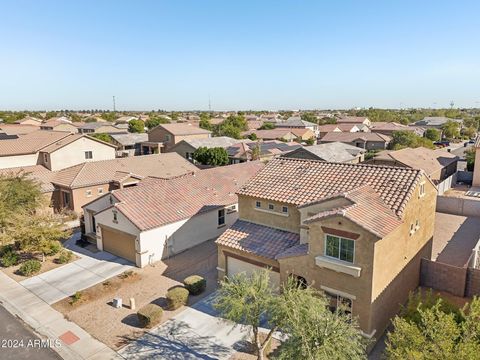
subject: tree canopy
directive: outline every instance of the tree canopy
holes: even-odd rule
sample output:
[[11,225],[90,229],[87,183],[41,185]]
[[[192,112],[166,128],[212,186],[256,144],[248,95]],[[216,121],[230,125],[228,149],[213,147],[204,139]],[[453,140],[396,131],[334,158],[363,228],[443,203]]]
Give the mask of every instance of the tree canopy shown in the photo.
[[203,165],[220,166],[227,165],[229,162],[228,153],[224,148],[220,147],[210,148],[204,147],[200,147],[194,152],[193,157],[196,161]]
[[460,135],[460,124],[454,121],[450,120],[449,121],[445,123],[442,127],[442,129],[444,137],[449,139],[458,138]]
[[248,130],[248,125],[246,120],[243,115],[231,115],[224,120],[221,124],[215,126],[214,131],[214,136],[226,136],[237,139],[241,139],[241,133]]
[[432,128],[428,128],[430,129],[426,129],[425,134],[424,134],[426,138],[434,142],[440,140],[440,131],[436,129]]
[[128,125],[128,128],[129,132],[134,133],[144,133],[145,131],[145,123],[144,121],[139,119],[134,119],[136,120],[131,120]]
[[392,141],[390,142],[389,147],[394,150],[397,150],[408,147],[412,148],[423,147],[433,149],[434,147],[433,143],[430,139],[416,135],[413,131],[394,131],[392,135]]
[[105,133],[93,133],[87,135],[97,139],[108,143],[112,143],[113,141],[112,137],[109,134]]
[[170,123],[170,120],[164,117],[160,116],[150,116],[148,120],[145,121],[145,126],[150,130],[161,124],[165,124]]

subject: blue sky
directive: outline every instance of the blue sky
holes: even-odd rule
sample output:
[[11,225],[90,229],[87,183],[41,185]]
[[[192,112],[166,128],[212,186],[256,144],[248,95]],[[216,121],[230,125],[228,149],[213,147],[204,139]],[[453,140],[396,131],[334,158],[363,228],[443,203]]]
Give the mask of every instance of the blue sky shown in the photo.
[[0,0],[0,109],[74,109],[111,108],[114,94],[119,110],[140,110],[163,109],[171,110],[208,109],[209,96],[214,110],[239,109],[282,109],[380,107],[447,107],[452,99],[457,106],[480,106],[480,1],[420,1],[398,0],[304,1],[192,0],[148,1],[144,0],[48,1]]

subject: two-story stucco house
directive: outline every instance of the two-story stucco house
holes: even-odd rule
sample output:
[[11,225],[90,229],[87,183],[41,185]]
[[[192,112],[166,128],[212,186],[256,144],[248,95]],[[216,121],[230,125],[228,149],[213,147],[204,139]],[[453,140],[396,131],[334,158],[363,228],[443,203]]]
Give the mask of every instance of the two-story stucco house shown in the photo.
[[185,123],[173,123],[169,124],[160,124],[148,132],[148,142],[142,144],[142,154],[154,153],[152,149],[156,149],[160,148],[160,152],[167,152],[175,145],[183,140],[192,139],[203,139],[211,137],[211,131],[209,131],[193,125]]
[[422,257],[430,258],[432,244],[437,190],[422,170],[359,164],[331,163],[312,160],[276,158],[238,191],[239,220],[217,239],[219,279],[242,272],[250,273],[255,270],[270,267],[272,283],[277,285],[292,276],[318,289],[323,290],[331,302],[332,309],[340,305],[358,319],[360,328],[365,336],[378,339],[409,294],[419,285],[420,261]]

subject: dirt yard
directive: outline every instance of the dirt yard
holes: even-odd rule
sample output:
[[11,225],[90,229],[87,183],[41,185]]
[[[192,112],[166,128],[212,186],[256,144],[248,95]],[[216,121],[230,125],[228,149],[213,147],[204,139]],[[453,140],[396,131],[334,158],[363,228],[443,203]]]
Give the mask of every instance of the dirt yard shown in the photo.
[[[55,309],[63,313],[67,318],[80,326],[93,336],[113,349],[117,350],[143,334],[145,330],[139,327],[136,312],[141,307],[149,303],[155,303],[163,307],[166,303],[165,295],[168,289],[181,283],[185,277],[194,274],[204,276],[207,280],[207,289],[203,294],[189,298],[189,304],[193,304],[216,289],[217,275],[217,254],[216,247],[212,240],[164,261],[158,262],[153,266],[142,269],[133,269],[134,275],[124,278],[114,277],[105,282],[83,291],[80,299],[71,305],[71,298],[65,299],[53,305]],[[116,310],[111,304],[113,297],[122,297],[124,307]],[[162,324],[183,309],[181,308],[174,311],[165,310],[162,320]],[[134,298],[136,303],[136,310],[130,310],[129,305],[129,298]]]

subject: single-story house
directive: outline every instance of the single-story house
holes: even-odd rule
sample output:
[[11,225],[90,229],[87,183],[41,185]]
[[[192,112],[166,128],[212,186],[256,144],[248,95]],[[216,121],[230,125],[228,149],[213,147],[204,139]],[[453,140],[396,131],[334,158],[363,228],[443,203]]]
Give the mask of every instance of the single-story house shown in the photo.
[[86,123],[78,128],[78,132],[83,133],[81,134],[98,133],[105,133],[109,134],[118,133],[125,133],[126,131],[122,129],[120,129],[116,127],[112,124],[105,122],[92,122],[90,123]]
[[316,160],[331,162],[354,163],[358,163],[363,161],[366,150],[347,144],[339,142],[334,142],[330,143],[320,144],[311,146],[301,147],[283,155],[280,157],[290,158],[294,158]]
[[274,128],[276,129],[256,130],[251,130],[243,132],[241,136],[248,136],[252,134],[256,135],[258,139],[267,140],[277,140],[294,141],[300,138],[302,141],[306,141],[312,138],[316,138],[315,134],[312,130],[308,129],[298,128]]
[[359,131],[368,132],[370,131],[368,127],[366,126],[359,125],[355,124],[351,124],[345,123],[347,124],[330,124],[320,125],[318,128],[319,133],[319,137],[320,139],[326,134],[330,132],[361,132]]
[[219,147],[225,149],[242,141],[240,140],[224,136],[218,137],[185,139],[170,148],[169,152],[175,152],[186,159],[193,161],[193,153],[201,147],[211,148],[215,148]]
[[385,135],[377,133],[369,132],[356,133],[342,132],[330,132],[325,135],[320,139],[320,143],[340,142],[348,144],[368,150],[382,150],[386,149],[391,139],[391,138]]
[[15,124],[26,125],[30,125],[39,127],[41,125],[42,121],[43,120],[30,116],[26,116],[26,117],[20,120],[15,121]]
[[56,131],[74,133],[78,133],[78,127],[82,125],[84,123],[73,123],[69,120],[64,117],[59,117],[61,118],[53,118],[48,120],[40,125],[40,129],[42,130],[51,131]]
[[315,135],[315,137],[318,137],[318,125],[314,123],[303,120],[298,116],[293,116],[288,118],[288,119],[284,121],[278,122],[274,125],[278,128],[300,129],[308,129],[312,131]]
[[227,148],[230,163],[240,163],[255,160],[269,160],[273,158],[302,147],[303,146],[295,142],[284,142],[276,140],[272,140],[268,141],[261,141],[241,142]]
[[369,117],[355,116],[343,116],[337,119],[337,124],[355,124],[359,125],[364,124],[362,125],[371,126],[371,121],[367,118]]
[[[235,194],[244,183],[265,166],[260,162],[250,162],[248,163],[219,167],[198,171],[194,175],[184,176],[169,180],[147,179],[138,186],[115,191],[83,206],[85,217],[85,233],[96,242],[98,248],[130,260],[139,267],[144,267],[156,261],[167,258],[220,235],[238,219],[237,204],[238,200]],[[162,157],[170,155],[180,158],[176,153],[159,155]]]
[[141,180],[147,177],[152,177],[162,179],[167,179],[194,173],[198,168],[175,153],[167,154],[118,158],[108,160],[83,163],[58,171],[51,181],[54,185],[56,190],[56,205],[58,209],[64,208],[72,210],[78,213],[82,212],[82,206],[96,198],[113,190],[137,185]]
[[0,124],[0,132],[2,135],[1,139],[10,138],[15,138],[19,137],[16,135],[24,135],[29,133],[38,131],[39,127],[34,125],[12,124]]
[[460,126],[464,123],[462,119],[453,119],[445,117],[439,116],[437,117],[426,117],[423,119],[414,123],[414,125],[418,127],[442,129],[443,125],[445,125],[447,122],[452,121],[457,122]]
[[414,132],[416,135],[423,136],[425,130],[416,126],[409,126],[394,122],[372,122],[370,128],[371,132],[379,133],[388,136],[392,136],[394,131],[407,131]]

